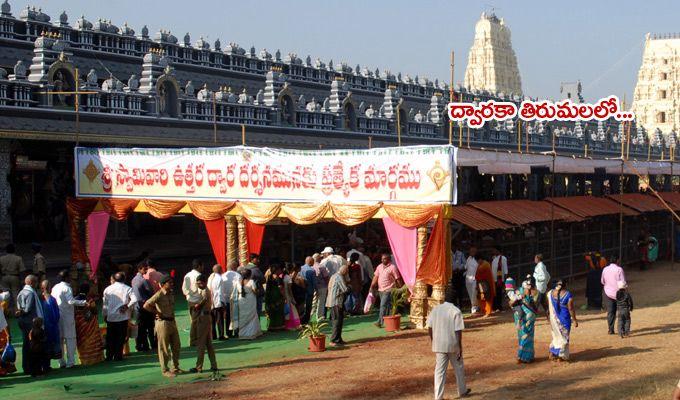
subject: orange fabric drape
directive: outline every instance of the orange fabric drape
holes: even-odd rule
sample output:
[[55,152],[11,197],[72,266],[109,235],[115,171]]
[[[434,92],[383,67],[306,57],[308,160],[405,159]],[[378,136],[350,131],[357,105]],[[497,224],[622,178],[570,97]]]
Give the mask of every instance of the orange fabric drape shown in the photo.
[[237,206],[243,216],[252,222],[258,224],[266,224],[279,214],[281,207],[281,203],[271,203],[249,202],[238,202]]
[[347,226],[351,226],[361,224],[374,216],[380,209],[383,203],[377,203],[373,205],[362,205],[340,204],[330,204],[330,208],[332,211],[335,221]]
[[100,201],[104,209],[110,214],[112,218],[121,221],[126,219],[132,214],[139,203],[140,200],[134,199],[101,199]]
[[162,219],[166,219],[174,215],[185,206],[186,202],[169,201],[148,199],[144,199],[143,201],[150,214],[156,218]]
[[442,210],[442,205],[435,205],[425,204],[419,205],[402,205],[384,204],[383,207],[390,218],[401,226],[408,228],[414,228],[426,223]]
[[224,202],[202,201],[189,201],[187,203],[195,216],[199,219],[206,221],[210,220],[223,219],[226,214],[235,206],[235,202]]
[[70,236],[71,246],[71,260],[73,264],[79,261],[84,263],[88,262],[88,258],[85,241],[85,222],[90,213],[94,210],[98,202],[98,199],[85,199],[67,198],[66,206],[69,219]]
[[447,283],[446,246],[447,235],[445,231],[449,229],[449,222],[440,214],[435,223],[432,233],[428,242],[422,262],[416,273],[416,281],[421,281],[430,285],[444,285]]
[[212,220],[203,220],[207,232],[216,261],[222,268],[222,272],[226,271],[226,221],[222,218]]
[[326,201],[325,203],[287,203],[281,204],[281,208],[286,214],[289,220],[298,225],[310,225],[321,221],[329,210],[329,205]]

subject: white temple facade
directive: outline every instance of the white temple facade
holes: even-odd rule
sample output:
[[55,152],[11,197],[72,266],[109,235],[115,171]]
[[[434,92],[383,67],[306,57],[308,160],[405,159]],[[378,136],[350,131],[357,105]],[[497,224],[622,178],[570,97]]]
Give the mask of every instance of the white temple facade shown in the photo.
[[657,129],[666,134],[672,131],[677,131],[680,124],[680,34],[673,34],[653,35],[647,34],[641,66],[638,73],[638,78],[634,93],[632,108],[638,123],[643,126],[649,135]]
[[500,20],[495,14],[483,12],[475,27],[475,38],[469,52],[467,66],[464,79],[464,86],[469,90],[483,90],[493,93],[500,93],[518,95],[522,94],[521,79],[516,56],[511,43],[511,31],[505,24],[502,18]]

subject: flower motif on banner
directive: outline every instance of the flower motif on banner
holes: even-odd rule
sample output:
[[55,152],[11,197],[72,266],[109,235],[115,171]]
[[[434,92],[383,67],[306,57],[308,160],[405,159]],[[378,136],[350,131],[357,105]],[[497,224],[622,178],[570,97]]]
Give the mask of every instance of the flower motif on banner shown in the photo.
[[92,160],[91,159],[83,171],[84,174],[88,179],[91,185],[98,176],[100,171],[98,169],[94,164]]
[[428,171],[428,175],[439,191],[447,180],[450,175],[449,172],[444,169],[441,165],[439,161],[435,161],[435,165]]

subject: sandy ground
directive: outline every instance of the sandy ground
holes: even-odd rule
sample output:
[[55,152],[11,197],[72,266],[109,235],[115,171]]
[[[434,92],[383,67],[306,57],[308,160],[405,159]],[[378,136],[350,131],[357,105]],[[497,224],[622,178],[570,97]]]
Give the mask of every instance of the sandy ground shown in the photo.
[[[571,363],[556,363],[547,360],[550,331],[545,317],[539,320],[536,329],[537,360],[531,365],[516,365],[516,337],[510,313],[506,312],[485,320],[467,320],[464,336],[464,358],[468,385],[476,399],[575,399],[586,395],[588,399],[668,399],[680,376],[680,301],[680,264],[672,272],[669,264],[657,264],[654,270],[644,272],[628,271],[628,280],[637,309],[632,313],[632,337],[625,339],[607,335],[605,313],[578,310],[579,327],[572,329],[571,347],[572,359]],[[262,365],[257,368],[236,371],[217,382],[206,381],[174,386],[150,392],[136,398],[159,399],[389,399],[432,399],[434,359],[426,333],[406,330],[392,337],[371,339],[352,343],[346,348]],[[446,391],[448,398],[456,398],[454,373],[449,369]],[[584,303],[582,281],[573,288],[578,306]]]

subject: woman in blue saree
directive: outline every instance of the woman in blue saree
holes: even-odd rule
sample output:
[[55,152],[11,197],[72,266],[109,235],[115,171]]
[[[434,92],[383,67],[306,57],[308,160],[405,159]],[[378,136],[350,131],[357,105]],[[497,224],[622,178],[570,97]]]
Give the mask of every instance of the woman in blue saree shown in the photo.
[[62,355],[60,334],[59,327],[59,323],[60,315],[58,306],[55,298],[51,296],[51,286],[48,280],[41,281],[41,297],[44,323],[44,327],[47,337],[47,350],[46,369],[49,369],[50,359],[60,359]]
[[547,294],[549,302],[550,322],[552,337],[552,341],[550,347],[550,360],[569,361],[569,344],[570,332],[573,321],[573,326],[577,327],[578,325],[576,318],[572,295],[568,290],[564,281],[558,280],[555,288]]
[[534,278],[529,275],[523,283],[519,291],[521,302],[520,306],[515,308],[514,317],[518,335],[518,345],[519,345],[517,358],[519,363],[531,363],[534,359],[535,354],[534,345],[534,331],[537,313],[537,309],[539,292],[537,291]]

